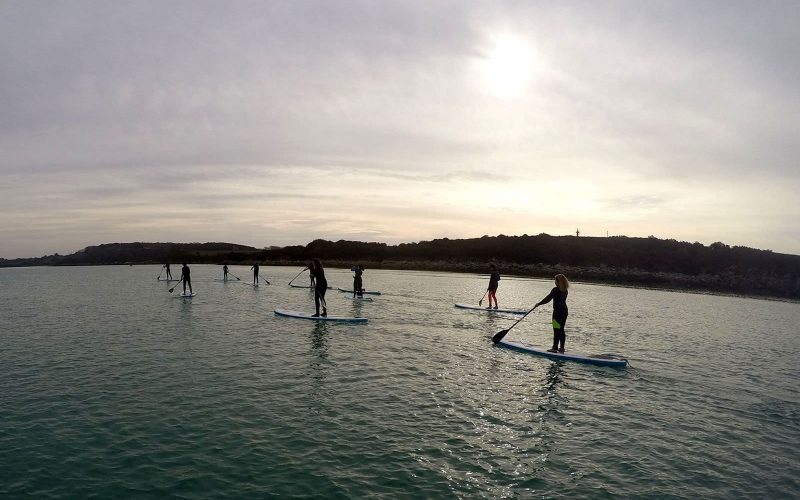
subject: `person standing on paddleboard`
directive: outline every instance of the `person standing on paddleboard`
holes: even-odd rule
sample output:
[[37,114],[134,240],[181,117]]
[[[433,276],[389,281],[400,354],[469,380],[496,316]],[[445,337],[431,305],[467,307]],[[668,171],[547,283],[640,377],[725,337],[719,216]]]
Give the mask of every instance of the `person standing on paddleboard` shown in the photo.
[[223,278],[226,282],[228,278],[228,268],[227,264],[224,264],[223,267]]
[[258,263],[255,263],[251,268],[253,271],[253,285],[256,286],[258,285],[259,273],[259,267]]
[[190,269],[186,263],[184,262],[182,266],[181,280],[183,280],[183,294],[186,295],[186,288],[188,284],[189,290],[189,295],[193,294],[190,273]]
[[364,269],[363,265],[359,264],[350,269],[354,272],[353,297],[363,297],[363,281],[362,276]]
[[564,327],[568,316],[568,308],[566,302],[568,294],[569,282],[563,274],[556,274],[555,279],[555,286],[547,296],[534,306],[533,311],[539,306],[547,303],[553,300],[553,308],[552,323],[554,334],[552,348],[547,351],[564,353],[565,337]]
[[[315,302],[316,312],[312,317],[326,317],[327,315],[325,296],[327,289],[327,283],[324,272],[323,266],[318,258],[313,258],[312,265],[310,272],[315,282]],[[320,315],[320,305],[322,305],[322,312]]]
[[499,285],[500,275],[495,265],[496,264],[490,264],[490,279],[489,284],[487,289],[489,304],[487,309],[492,309],[492,301],[494,301],[494,309],[498,309],[498,304],[496,296],[496,292]]
[[166,279],[168,280],[172,280],[172,277],[169,263],[164,264],[164,268],[166,272]]
[[315,276],[313,272],[314,266],[313,260],[307,268],[309,270],[310,284],[310,288],[315,288]]

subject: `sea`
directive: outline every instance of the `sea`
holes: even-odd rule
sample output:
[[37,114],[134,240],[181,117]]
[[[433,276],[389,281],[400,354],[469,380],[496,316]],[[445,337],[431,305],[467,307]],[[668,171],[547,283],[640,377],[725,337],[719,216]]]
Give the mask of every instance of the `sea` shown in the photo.
[[[800,498],[800,304],[771,300],[571,283],[566,351],[625,357],[629,367],[615,368],[548,359],[493,345],[490,336],[513,325],[520,316],[454,308],[456,302],[478,305],[488,284],[488,275],[366,269],[363,277],[365,289],[383,292],[371,302],[357,303],[336,287],[352,288],[352,273],[346,269],[326,269],[328,314],[369,318],[366,324],[325,323],[275,316],[275,308],[314,312],[313,293],[287,284],[308,285],[308,273],[294,267],[261,266],[261,276],[271,282],[254,288],[249,266],[230,266],[235,278],[223,283],[220,265],[191,265],[194,299],[179,298],[175,282],[165,282],[161,265],[0,268],[0,498],[266,498],[270,497],[385,498]],[[549,293],[553,281],[503,276],[497,295],[501,307],[529,308]],[[512,328],[507,337],[546,347],[552,343],[551,303],[536,310]]]

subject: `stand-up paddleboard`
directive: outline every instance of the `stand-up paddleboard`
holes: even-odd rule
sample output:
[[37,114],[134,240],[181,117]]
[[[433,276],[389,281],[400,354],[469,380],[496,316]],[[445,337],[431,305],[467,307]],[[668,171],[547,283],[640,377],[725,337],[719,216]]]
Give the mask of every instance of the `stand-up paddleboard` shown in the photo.
[[560,353],[549,352],[543,348],[530,345],[519,341],[503,339],[496,344],[509,348],[523,352],[534,354],[557,360],[565,360],[604,366],[623,367],[627,367],[627,359],[616,357],[606,354],[590,355],[570,352]]
[[[363,294],[376,295],[381,295],[381,292],[373,291],[367,291],[366,290],[362,291]],[[350,290],[339,287],[338,289],[340,292],[353,294],[355,292],[352,290]]]
[[177,298],[191,298],[197,295],[197,293],[181,293],[174,296]]
[[[290,287],[297,288],[302,288],[307,289],[312,288],[310,289],[316,288],[309,285],[305,285],[289,284]],[[333,287],[329,286],[326,288],[330,289]]]
[[369,319],[361,317],[353,317],[331,316],[321,317],[323,316],[316,317],[311,313],[302,312],[279,309],[274,309],[274,315],[316,321],[338,322],[355,323],[367,323]]
[[158,281],[167,282],[171,282],[180,281],[180,279],[164,279],[158,278]]
[[494,308],[482,307],[459,303],[456,303],[455,306],[457,308],[482,311],[487,312],[496,312],[516,314],[526,314],[529,310],[519,309],[506,309],[500,308],[496,309]]

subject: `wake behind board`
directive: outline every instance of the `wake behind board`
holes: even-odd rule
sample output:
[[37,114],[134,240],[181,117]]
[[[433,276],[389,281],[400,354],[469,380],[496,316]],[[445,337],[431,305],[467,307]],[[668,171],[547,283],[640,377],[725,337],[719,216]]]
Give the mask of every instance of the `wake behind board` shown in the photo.
[[374,299],[370,297],[361,297],[349,295],[346,295],[345,298],[349,298],[355,302],[374,302]]
[[361,317],[346,317],[340,316],[314,317],[312,313],[294,311],[279,309],[274,309],[274,315],[316,321],[336,322],[355,323],[367,323],[369,319]]
[[482,311],[487,312],[498,312],[516,314],[525,314],[529,311],[521,309],[496,309],[492,308],[475,306],[461,303],[456,303],[455,306],[457,308]]
[[[362,291],[363,294],[376,295],[381,295],[381,292],[373,291],[367,291],[366,290]],[[337,289],[341,292],[353,294],[355,292],[352,290],[345,289],[341,287]]]
[[530,345],[519,341],[513,340],[501,339],[497,345],[532,354],[543,356],[551,359],[558,360],[573,361],[595,365],[619,367],[627,367],[627,360],[623,358],[619,358],[604,354],[591,355],[567,352],[565,353],[552,353],[543,348]]

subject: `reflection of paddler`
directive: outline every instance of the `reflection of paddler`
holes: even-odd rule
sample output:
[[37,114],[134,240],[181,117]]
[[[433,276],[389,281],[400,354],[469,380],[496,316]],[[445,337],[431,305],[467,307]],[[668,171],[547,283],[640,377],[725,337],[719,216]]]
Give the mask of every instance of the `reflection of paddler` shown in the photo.
[[362,277],[364,269],[363,265],[359,264],[350,269],[355,273],[354,278],[353,291],[354,297],[363,297],[363,281]]
[[547,303],[553,300],[553,310],[552,323],[554,334],[552,348],[547,351],[551,352],[558,352],[563,353],[565,349],[565,333],[564,328],[568,315],[568,308],[566,302],[568,294],[569,283],[566,277],[562,274],[556,274],[555,279],[555,286],[547,296],[534,306],[533,310],[539,306]]

